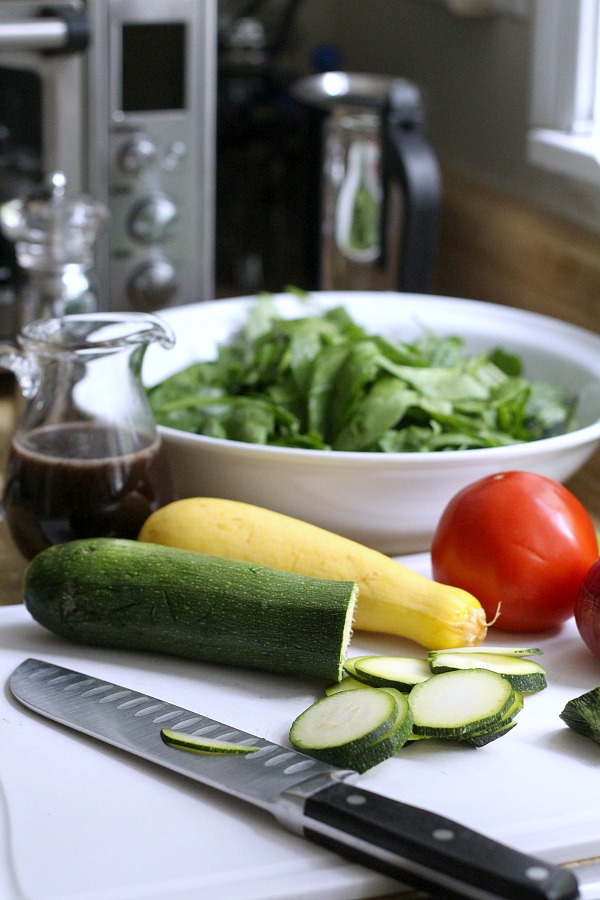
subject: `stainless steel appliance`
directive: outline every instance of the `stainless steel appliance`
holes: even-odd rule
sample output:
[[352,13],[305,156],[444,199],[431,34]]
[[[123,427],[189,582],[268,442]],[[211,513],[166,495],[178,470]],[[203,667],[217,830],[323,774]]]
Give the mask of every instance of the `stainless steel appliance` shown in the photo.
[[320,235],[317,266],[319,288],[326,290],[395,290],[425,293],[430,290],[434,267],[442,189],[440,169],[436,155],[424,132],[424,109],[419,87],[406,79],[358,73],[327,72],[299,79],[290,89],[300,102],[317,111],[317,124],[323,132],[323,146],[319,177],[319,222],[312,227]]
[[[210,298],[214,291],[214,206],[217,0],[71,0],[57,5],[39,0],[0,0],[0,202],[28,195],[38,187],[49,172],[63,171],[71,191],[88,193],[110,209],[110,225],[99,238],[96,253],[99,307],[144,310]],[[10,316],[18,274],[9,241],[0,246],[0,333]]]

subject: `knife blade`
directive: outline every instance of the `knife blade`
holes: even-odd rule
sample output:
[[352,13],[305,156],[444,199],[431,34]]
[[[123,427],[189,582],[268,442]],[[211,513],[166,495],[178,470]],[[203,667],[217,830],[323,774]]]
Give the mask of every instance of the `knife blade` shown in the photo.
[[[16,700],[38,714],[268,811],[286,828],[349,859],[358,862],[438,898],[476,898],[480,900],[571,900],[580,896],[577,879],[571,872],[520,852],[435,813],[396,801],[357,786],[358,773],[339,769],[304,754],[187,709],[109,681],[38,659],[25,659],[9,677],[9,688]],[[162,727],[192,735],[206,735],[256,748],[252,753],[201,756],[166,745],[160,736]]]

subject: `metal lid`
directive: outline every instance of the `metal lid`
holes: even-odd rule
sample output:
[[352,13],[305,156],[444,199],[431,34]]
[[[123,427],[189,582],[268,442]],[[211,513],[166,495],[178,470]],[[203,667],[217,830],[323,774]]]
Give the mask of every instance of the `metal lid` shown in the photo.
[[302,103],[322,109],[329,110],[340,104],[379,108],[383,106],[391,88],[400,83],[405,89],[412,88],[418,95],[418,88],[404,79],[364,73],[349,73],[333,71],[303,77],[294,82],[290,89],[293,96]]

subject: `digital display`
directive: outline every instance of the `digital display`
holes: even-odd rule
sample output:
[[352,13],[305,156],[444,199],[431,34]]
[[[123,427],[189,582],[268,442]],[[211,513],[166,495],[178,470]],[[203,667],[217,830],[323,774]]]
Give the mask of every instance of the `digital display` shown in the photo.
[[181,23],[146,23],[142,24],[124,24],[122,31],[122,98],[121,107],[124,112],[136,112],[172,110],[180,110],[185,108],[185,25]]

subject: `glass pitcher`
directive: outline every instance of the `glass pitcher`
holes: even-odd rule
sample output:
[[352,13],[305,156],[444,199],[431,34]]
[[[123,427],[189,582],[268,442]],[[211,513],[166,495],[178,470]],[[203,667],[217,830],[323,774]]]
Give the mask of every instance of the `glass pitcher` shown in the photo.
[[10,451],[3,499],[4,515],[15,543],[27,559],[49,546],[84,537],[136,537],[144,520],[152,511],[173,499],[170,474],[141,378],[142,361],[147,346],[155,341],[167,349],[175,344],[172,332],[157,316],[137,313],[93,313],[38,320],[25,326],[18,339],[19,347],[0,346],[0,367],[13,371],[25,400]]

